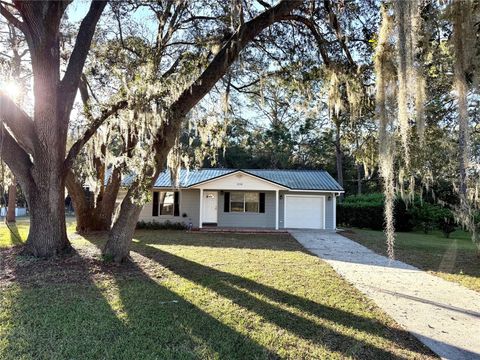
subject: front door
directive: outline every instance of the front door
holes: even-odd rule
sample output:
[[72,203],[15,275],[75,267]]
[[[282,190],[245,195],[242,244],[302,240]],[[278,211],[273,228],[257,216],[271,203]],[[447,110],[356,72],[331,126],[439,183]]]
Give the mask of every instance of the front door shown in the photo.
[[204,191],[203,208],[203,223],[212,224],[216,224],[218,217],[218,192],[214,191]]

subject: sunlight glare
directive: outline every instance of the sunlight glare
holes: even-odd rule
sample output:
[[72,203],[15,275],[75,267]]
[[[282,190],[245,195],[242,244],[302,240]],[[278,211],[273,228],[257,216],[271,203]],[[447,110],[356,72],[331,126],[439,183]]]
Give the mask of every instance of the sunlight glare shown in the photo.
[[15,82],[10,80],[5,82],[0,82],[0,91],[1,91],[5,92],[7,96],[9,96],[12,100],[16,100],[20,96],[21,90],[19,85]]

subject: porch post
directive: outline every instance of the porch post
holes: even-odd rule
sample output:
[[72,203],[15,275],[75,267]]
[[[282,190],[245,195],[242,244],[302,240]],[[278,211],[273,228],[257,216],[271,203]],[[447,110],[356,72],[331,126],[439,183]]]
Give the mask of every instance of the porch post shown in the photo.
[[278,230],[279,228],[279,191],[278,189],[274,192],[276,192],[276,199],[275,216],[275,229]]
[[203,214],[202,216],[203,208],[203,188],[200,188],[200,196],[199,207],[200,205],[199,212],[199,227],[201,230],[202,226],[202,222]]

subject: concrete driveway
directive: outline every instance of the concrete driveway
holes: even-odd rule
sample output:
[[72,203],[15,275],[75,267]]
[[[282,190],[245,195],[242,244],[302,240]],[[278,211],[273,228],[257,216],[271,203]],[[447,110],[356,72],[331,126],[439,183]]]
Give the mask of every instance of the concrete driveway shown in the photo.
[[446,281],[400,261],[393,261],[372,251],[361,245],[334,232],[307,230],[290,230],[291,235],[308,250],[330,264],[341,276],[371,299],[390,316],[442,358],[447,359],[480,359],[480,294],[455,283]]

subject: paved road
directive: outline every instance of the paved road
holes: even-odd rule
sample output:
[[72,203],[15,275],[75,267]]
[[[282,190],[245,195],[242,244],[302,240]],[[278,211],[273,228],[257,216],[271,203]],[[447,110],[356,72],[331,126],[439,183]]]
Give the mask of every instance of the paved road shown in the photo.
[[389,315],[442,358],[447,359],[480,359],[480,294],[455,283],[447,281],[399,261],[393,261],[372,251],[361,245],[334,232],[303,230],[294,230],[290,233],[308,250],[328,263],[345,279],[371,299]]

